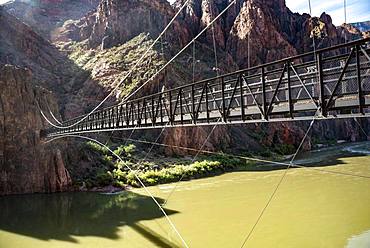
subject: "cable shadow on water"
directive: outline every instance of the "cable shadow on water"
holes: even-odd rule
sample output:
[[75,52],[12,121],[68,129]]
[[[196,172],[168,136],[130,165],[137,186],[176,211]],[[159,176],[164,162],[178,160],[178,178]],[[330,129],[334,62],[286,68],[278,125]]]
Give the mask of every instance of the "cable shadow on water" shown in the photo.
[[[143,225],[140,221],[151,220],[162,218],[163,214],[154,203],[151,197],[131,192],[124,192],[117,194],[104,194],[80,192],[76,193],[63,193],[47,195],[46,194],[32,195],[26,195],[2,197],[0,201],[0,230],[18,234],[46,241],[51,240],[57,240],[78,243],[77,237],[93,236],[115,240],[122,238],[117,234],[120,228],[126,226],[130,227],[149,241],[155,245],[162,247],[179,247],[177,245],[167,239],[167,238]],[[166,209],[166,214],[171,215],[178,213],[177,211]],[[164,199],[156,198],[159,203],[163,203]]]

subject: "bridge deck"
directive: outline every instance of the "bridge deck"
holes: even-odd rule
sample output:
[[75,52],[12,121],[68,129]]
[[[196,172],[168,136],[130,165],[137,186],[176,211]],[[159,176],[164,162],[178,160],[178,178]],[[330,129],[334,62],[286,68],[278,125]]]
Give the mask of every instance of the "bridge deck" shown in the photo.
[[[324,49],[262,65],[179,87],[136,99],[95,112],[83,121],[72,127],[60,129],[52,128],[46,131],[49,137],[74,133],[119,130],[126,130],[136,128],[157,128],[165,126],[183,126],[206,125],[214,124],[218,122],[230,124],[253,122],[304,120],[311,119],[315,115],[321,118],[342,118],[367,116],[370,104],[370,73],[369,38]],[[80,117],[61,123],[65,126],[70,126],[85,116]]]

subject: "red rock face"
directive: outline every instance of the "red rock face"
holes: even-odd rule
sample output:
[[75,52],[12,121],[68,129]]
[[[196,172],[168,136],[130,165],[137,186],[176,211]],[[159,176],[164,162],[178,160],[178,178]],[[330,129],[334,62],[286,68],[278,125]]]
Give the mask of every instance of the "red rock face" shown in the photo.
[[[214,30],[217,47],[222,49],[231,54],[233,58],[241,68],[247,68],[249,59],[251,66],[276,60],[313,50],[313,42],[310,36],[312,28],[312,20],[310,16],[306,14],[301,15],[296,13],[292,13],[286,6],[284,0],[275,1],[263,0],[251,0],[247,1],[239,0],[214,24]],[[193,35],[197,33],[221,12],[231,1],[225,0],[193,0],[184,11],[182,17],[190,27]],[[349,25],[337,28],[332,23],[331,17],[324,13],[319,18],[325,25],[323,31],[324,36],[314,41],[317,49],[342,43],[346,40],[359,39],[363,34],[358,30]],[[212,46],[212,31],[208,30],[202,40]],[[179,8],[184,1],[180,0],[175,3],[175,7]]]
[[0,195],[22,193],[65,191],[70,186],[71,180],[68,172],[65,168],[61,149],[52,146],[43,144],[40,137],[40,130],[46,127],[46,124],[42,118],[37,106],[37,102],[46,110],[48,105],[55,114],[59,111],[51,93],[39,87],[34,87],[34,81],[30,71],[7,65],[0,67]]
[[[100,46],[104,48],[108,48],[125,42],[142,33],[148,33],[153,37],[157,37],[170,20],[175,13],[174,10],[166,0],[158,0],[154,1],[144,0],[131,0],[127,1],[112,0],[102,1],[99,5],[96,13],[92,13],[81,21],[75,24],[79,27],[80,40],[87,38],[90,48],[96,48]],[[170,28],[168,33],[174,34],[167,39],[181,44],[189,39],[188,29],[177,19]]]
[[237,18],[231,30],[227,43],[227,49],[233,56],[241,67],[247,67],[249,58],[251,66],[279,59],[297,54],[296,49],[288,41],[276,23],[275,9],[271,9],[265,5],[264,1],[259,1],[245,1]]

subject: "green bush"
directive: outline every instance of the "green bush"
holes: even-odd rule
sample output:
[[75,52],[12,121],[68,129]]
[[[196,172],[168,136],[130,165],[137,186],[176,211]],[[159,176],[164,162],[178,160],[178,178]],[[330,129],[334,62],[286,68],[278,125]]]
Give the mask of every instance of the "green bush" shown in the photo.
[[[158,171],[150,170],[143,172],[136,172],[140,180],[146,185],[155,185],[161,183],[166,183],[178,181],[181,178],[185,179],[189,179],[195,176],[200,175],[209,175],[214,172],[221,171],[222,167],[221,163],[217,161],[211,161],[205,160],[195,162],[189,165],[176,165],[172,167],[163,169]],[[134,174],[130,172],[127,176],[127,183],[135,187],[140,186],[140,184]]]
[[132,144],[130,144],[126,146],[122,145],[118,147],[113,151],[116,155],[121,156],[131,157],[134,152],[135,152],[136,146]]
[[100,186],[104,186],[109,185],[113,182],[113,178],[112,173],[108,172],[100,172],[99,174],[98,172],[96,179],[96,183]]
[[90,141],[89,140],[86,144],[87,147],[92,151],[99,153],[103,155],[107,155],[110,154],[109,150],[107,148],[100,145],[94,142]]
[[212,157],[211,156],[211,160],[220,162],[223,166],[223,169],[227,170],[228,169],[232,169],[242,165],[246,165],[246,161],[242,159],[227,155],[223,155],[219,154],[221,155],[216,155]]
[[127,156],[131,156],[135,151],[136,150],[136,146],[132,144],[130,144],[126,146],[125,145],[124,150]]

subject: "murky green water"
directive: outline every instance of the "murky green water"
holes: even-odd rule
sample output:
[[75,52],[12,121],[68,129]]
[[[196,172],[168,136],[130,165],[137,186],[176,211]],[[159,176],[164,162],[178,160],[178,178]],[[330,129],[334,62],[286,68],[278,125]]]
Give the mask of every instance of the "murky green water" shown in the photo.
[[[16,196],[0,198],[0,247],[147,247],[181,247],[179,240],[150,198],[146,196],[143,189],[112,195],[93,193],[72,193],[45,195]],[[370,179],[331,174],[305,169],[292,169],[288,173],[279,190],[248,241],[244,247],[326,247],[370,248]],[[259,214],[282,175],[282,170],[264,172],[238,172],[205,179],[180,183],[165,208],[190,247],[240,247]],[[299,162],[314,162],[332,166],[320,168],[334,171],[370,176],[370,157],[363,154],[370,151],[370,143],[338,147],[308,154]],[[166,199],[174,184],[148,188],[160,200]],[[361,151],[351,157],[343,156],[344,149]]]

